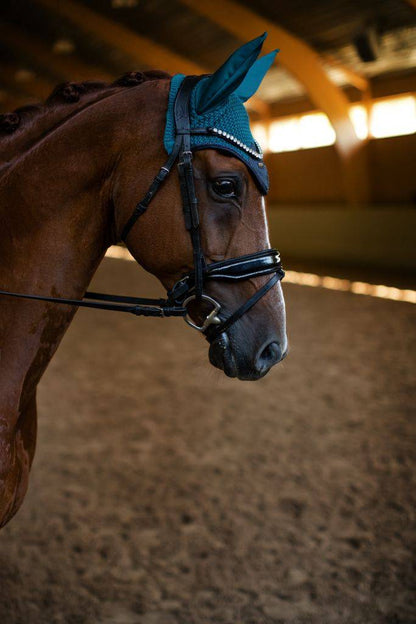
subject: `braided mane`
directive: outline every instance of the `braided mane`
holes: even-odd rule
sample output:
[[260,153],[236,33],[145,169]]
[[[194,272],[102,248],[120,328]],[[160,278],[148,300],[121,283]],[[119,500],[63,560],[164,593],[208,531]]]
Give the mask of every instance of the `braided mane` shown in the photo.
[[112,83],[98,81],[72,82],[65,82],[56,86],[43,104],[25,106],[8,113],[0,115],[0,167],[4,166],[9,160],[28,147],[52,127],[81,108],[89,104],[100,100],[122,89],[134,87],[151,80],[170,79],[171,75],[155,69],[143,72],[129,72],[124,74]]

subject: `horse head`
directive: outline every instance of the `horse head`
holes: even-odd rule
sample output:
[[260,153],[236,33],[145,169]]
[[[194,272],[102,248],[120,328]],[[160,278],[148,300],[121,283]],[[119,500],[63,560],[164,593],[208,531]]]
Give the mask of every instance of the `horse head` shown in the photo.
[[[155,171],[162,147],[155,138],[161,134],[154,124],[163,110],[164,134],[163,145],[169,157],[132,216],[132,192],[127,196],[120,190],[115,198],[117,230],[138,262],[159,279],[168,291],[171,303],[185,305],[189,324],[203,331],[210,344],[209,355],[211,363],[231,377],[253,380],[264,376],[287,352],[284,301],[280,281],[283,276],[277,254],[270,251],[264,197],[268,189],[267,170],[259,147],[251,134],[247,115],[243,103],[254,94],[275,57],[275,51],[258,59],[265,34],[239,48],[213,75],[193,78],[177,75],[154,91],[148,112],[148,133],[141,164],[142,172]],[[125,158],[115,183],[119,190],[132,185],[138,166],[136,161]]]

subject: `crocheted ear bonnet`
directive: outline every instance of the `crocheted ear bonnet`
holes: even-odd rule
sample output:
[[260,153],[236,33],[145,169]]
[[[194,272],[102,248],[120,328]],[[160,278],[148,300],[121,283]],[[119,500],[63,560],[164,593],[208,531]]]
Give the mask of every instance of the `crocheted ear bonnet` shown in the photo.
[[[244,45],[232,54],[228,60],[212,75],[202,78],[194,88],[191,98],[191,127],[194,132],[191,137],[191,147],[193,151],[201,149],[218,149],[240,159],[248,168],[262,193],[267,194],[269,186],[267,169],[264,163],[262,150],[251,134],[248,116],[243,103],[255,93],[267,71],[273,62],[278,51],[277,49],[257,60],[267,33]],[[169,155],[172,151],[175,139],[175,127],[173,109],[177,92],[184,78],[184,74],[176,74],[171,81],[164,139],[164,146]],[[198,128],[209,128],[209,133],[197,134]]]

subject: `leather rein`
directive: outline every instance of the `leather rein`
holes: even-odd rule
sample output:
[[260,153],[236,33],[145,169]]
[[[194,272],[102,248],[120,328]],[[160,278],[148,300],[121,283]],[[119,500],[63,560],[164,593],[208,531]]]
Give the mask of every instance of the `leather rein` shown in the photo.
[[[143,199],[139,202],[131,216],[122,230],[121,239],[125,241],[130,231],[140,216],[145,212],[177,160],[185,226],[190,234],[193,251],[193,271],[183,276],[167,294],[167,299],[154,299],[105,294],[87,291],[81,300],[11,292],[0,289],[0,295],[96,309],[125,312],[140,316],[159,317],[182,316],[190,326],[203,333],[210,342],[225,332],[263,297],[285,275],[281,265],[279,252],[275,249],[268,249],[250,254],[217,262],[206,264],[201,244],[198,205],[195,189],[192,159],[191,142],[191,134],[209,134],[216,129],[206,128],[190,129],[190,99],[192,90],[200,77],[194,76],[186,76],[177,93],[174,108],[175,130],[175,144],[172,152],[153,180]],[[221,305],[213,298],[204,293],[204,283],[213,279],[232,283],[270,274],[271,278],[242,305],[226,319],[221,316]],[[212,307],[200,326],[193,322],[188,313],[188,306],[192,301],[203,301]]]

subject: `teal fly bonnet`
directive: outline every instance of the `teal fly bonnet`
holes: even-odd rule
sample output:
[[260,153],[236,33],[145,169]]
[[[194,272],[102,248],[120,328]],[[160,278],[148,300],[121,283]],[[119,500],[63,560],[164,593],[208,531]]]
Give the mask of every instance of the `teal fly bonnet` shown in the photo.
[[[274,60],[278,49],[258,59],[263,42],[268,34],[264,34],[244,45],[232,54],[228,60],[212,75],[202,78],[193,89],[190,102],[191,136],[191,149],[195,151],[201,149],[218,149],[240,159],[248,168],[262,193],[267,194],[269,186],[267,169],[263,161],[262,151],[250,130],[248,115],[243,104],[256,92],[264,76]],[[177,93],[185,77],[181,74],[176,74],[171,81],[164,139],[164,146],[169,155],[173,150],[175,138],[174,105]],[[197,129],[201,129],[200,135]]]

